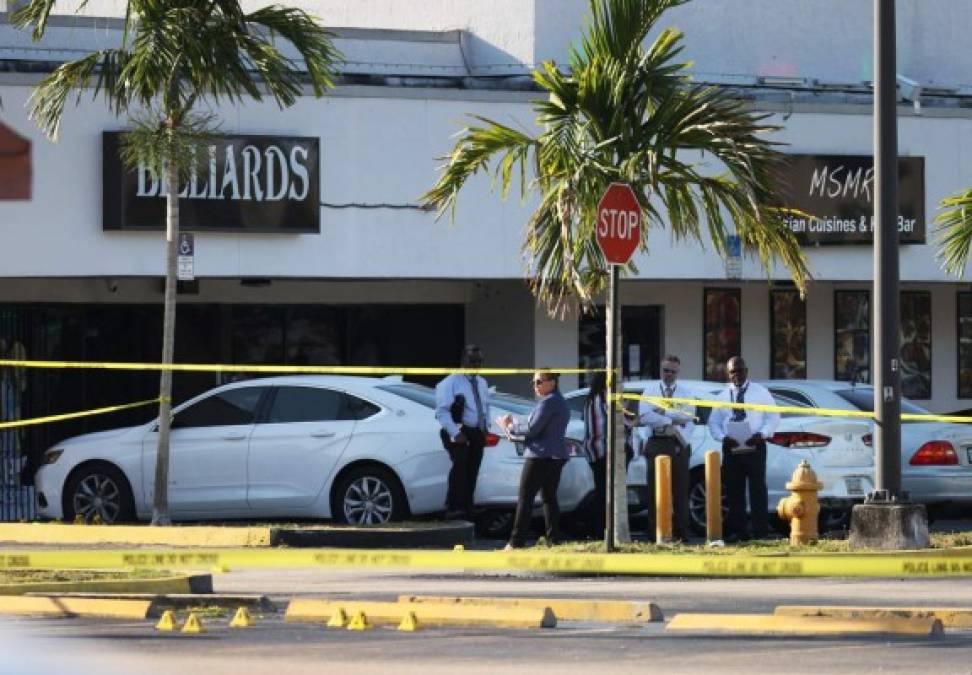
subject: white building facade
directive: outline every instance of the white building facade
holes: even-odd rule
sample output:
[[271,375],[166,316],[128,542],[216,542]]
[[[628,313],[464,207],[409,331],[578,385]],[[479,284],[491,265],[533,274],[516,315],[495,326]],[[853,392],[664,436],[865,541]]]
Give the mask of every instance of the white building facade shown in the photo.
[[[359,0],[296,2],[336,29],[345,58],[340,85],[320,100],[308,96],[283,112],[271,103],[219,107],[223,133],[232,136],[314,140],[318,154],[319,222],[307,232],[195,230],[195,281],[181,292],[176,360],[198,362],[453,366],[465,341],[483,345],[489,366],[568,367],[597,364],[603,349],[602,318],[551,319],[531,298],[520,249],[532,200],[499,200],[486,176],[473,180],[461,195],[454,223],[418,208],[419,196],[436,181],[438,164],[470,114],[534,129],[528,69],[545,58],[565,63],[568,44],[581,33],[587,0]],[[79,17],[65,4],[41,44],[1,23],[0,120],[9,139],[29,140],[30,194],[0,200],[0,354],[42,359],[147,360],[158,359],[164,255],[161,230],[107,229],[108,212],[118,208],[105,190],[104,134],[126,127],[90,96],[67,108],[58,142],[44,139],[26,113],[32,86],[57,63],[116,42],[124,2],[91,2]],[[635,254],[639,273],[622,281],[626,376],[653,377],[665,352],[680,354],[685,378],[718,377],[717,364],[739,350],[756,377],[870,378],[872,247],[837,236],[807,249],[814,278],[800,303],[784,269],[763,270],[746,255],[729,263],[696,242],[674,243],[664,229],[647,233],[648,251]],[[916,87],[902,88],[898,150],[919,168],[901,188],[925,231],[901,248],[902,348],[909,394],[934,411],[972,408],[972,285],[946,276],[936,259],[932,224],[942,198],[972,184],[972,55],[952,49],[972,28],[972,8],[946,0],[899,1],[899,72]],[[775,136],[787,153],[815,158],[812,171],[868,160],[872,153],[870,3],[835,0],[695,0],[664,17],[661,24],[681,27],[697,79],[732,87],[783,129]],[[8,415],[64,411],[134,399],[152,391],[156,374],[114,375],[64,372],[28,387],[23,377],[9,386]],[[194,393],[218,381],[209,375],[177,375],[177,396]],[[526,392],[526,377],[496,380],[502,388]],[[64,425],[54,436],[91,427]]]

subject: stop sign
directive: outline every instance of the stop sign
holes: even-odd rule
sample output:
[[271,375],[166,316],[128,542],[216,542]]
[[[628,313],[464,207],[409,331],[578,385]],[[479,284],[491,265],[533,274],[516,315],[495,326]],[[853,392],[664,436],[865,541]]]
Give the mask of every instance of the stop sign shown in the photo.
[[598,203],[596,229],[596,238],[607,262],[611,264],[627,264],[640,241],[641,231],[641,208],[633,190],[627,183],[611,183]]

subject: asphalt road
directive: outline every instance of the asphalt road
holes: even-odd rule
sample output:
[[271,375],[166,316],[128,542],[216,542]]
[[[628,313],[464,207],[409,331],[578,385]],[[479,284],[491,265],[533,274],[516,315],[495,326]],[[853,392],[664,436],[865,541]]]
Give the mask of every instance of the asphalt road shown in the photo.
[[[972,631],[947,630],[943,637],[918,639],[738,637],[666,633],[661,623],[636,628],[562,622],[557,628],[536,630],[431,628],[408,634],[384,627],[361,633],[309,625],[285,624],[281,613],[261,617],[256,627],[244,630],[229,629],[228,618],[207,620],[207,633],[198,636],[155,632],[150,622],[24,619],[0,626],[0,640],[16,641],[16,648],[5,653],[52,659],[62,671],[69,662],[73,673],[230,673],[316,673],[343,670],[358,673],[496,673],[500,672],[561,673],[623,672],[724,673],[859,673],[865,670],[896,673],[972,673]],[[650,600],[659,604],[667,617],[683,611],[766,613],[779,603],[894,604],[972,606],[972,584],[965,580],[757,579],[559,578],[527,575],[450,572],[303,569],[299,570],[239,570],[215,577],[217,592],[264,592],[282,603],[291,597],[394,599],[400,593],[548,596]],[[0,668],[0,672],[51,672],[49,663],[36,663],[37,671]]]

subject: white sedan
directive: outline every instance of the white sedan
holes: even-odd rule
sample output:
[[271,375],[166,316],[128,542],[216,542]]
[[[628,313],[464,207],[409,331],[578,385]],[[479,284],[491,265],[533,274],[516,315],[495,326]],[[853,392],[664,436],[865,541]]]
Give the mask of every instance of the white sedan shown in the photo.
[[[170,446],[169,505],[173,520],[204,520],[238,518],[329,518],[356,524],[376,524],[443,510],[450,462],[439,440],[432,389],[394,377],[290,376],[247,380],[215,388],[174,408]],[[83,435],[62,441],[46,451],[35,479],[38,513],[43,517],[72,520],[77,516],[112,523],[151,517],[158,436],[156,420],[143,425]],[[509,510],[516,504],[522,458],[506,438],[490,432],[475,496],[478,505]],[[564,512],[574,510],[593,491],[593,479],[584,459],[566,465],[558,494]],[[518,415],[532,407],[528,400],[510,397],[505,405],[493,405],[496,414],[511,412]]]
[[[773,512],[779,499],[789,494],[785,487],[801,460],[806,459],[814,469],[824,486],[819,495],[825,519],[833,525],[845,520],[852,504],[863,500],[864,495],[873,488],[873,452],[868,443],[870,428],[866,422],[787,413],[783,415],[778,429],[767,445],[767,482],[770,508]],[[705,423],[712,408],[697,406],[697,421],[691,441],[693,451],[690,460],[690,525],[696,533],[705,533],[705,503],[704,458],[707,450],[721,451],[721,444],[714,442]],[[647,469],[645,459],[639,452],[628,468],[628,492],[646,490]],[[712,382],[679,380],[681,384],[694,392],[697,398],[713,400],[726,385]],[[582,411],[588,389],[580,389],[565,395],[572,409]],[[624,393],[641,395],[650,381],[628,381],[624,383]],[[634,446],[640,448],[644,441],[645,429],[637,428]],[[626,405],[636,411],[638,402],[630,399]],[[779,405],[793,405],[792,401],[776,398]]]

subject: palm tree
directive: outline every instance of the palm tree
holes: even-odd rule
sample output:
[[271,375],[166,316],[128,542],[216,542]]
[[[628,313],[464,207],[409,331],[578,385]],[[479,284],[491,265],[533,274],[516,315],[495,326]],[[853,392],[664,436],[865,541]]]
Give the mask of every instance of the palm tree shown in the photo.
[[972,188],[943,199],[941,203],[942,210],[935,218],[937,225],[935,231],[939,245],[938,256],[948,273],[961,277],[972,248]]
[[[516,179],[521,193],[538,192],[539,204],[529,220],[523,249],[533,292],[551,314],[560,316],[592,305],[605,286],[607,268],[596,242],[594,227],[597,202],[610,182],[627,182],[636,191],[643,210],[642,249],[647,228],[668,227],[675,240],[690,239],[702,244],[706,233],[717,251],[725,256],[731,223],[748,253],[756,255],[766,270],[777,261],[784,263],[802,292],[809,275],[805,255],[781,218],[777,171],[784,157],[764,135],[778,129],[723,89],[692,83],[687,63],[680,61],[682,34],[674,28],[663,29],[648,47],[644,44],[665,11],[688,0],[590,0],[591,18],[579,45],[571,47],[566,70],[549,61],[533,72],[534,83],[546,96],[533,104],[540,133],[536,135],[480,116],[461,133],[436,184],[422,197],[427,205],[454,214],[458,194],[469,178],[481,171],[493,173],[504,199]],[[625,539],[627,518],[623,464],[615,467],[616,515],[621,540]]]
[[[130,167],[140,163],[167,179],[168,186],[178,186],[195,168],[195,148],[214,131],[214,115],[196,112],[197,107],[215,108],[219,103],[272,98],[281,108],[290,107],[302,94],[307,80],[318,98],[333,84],[334,64],[341,57],[332,42],[333,35],[303,10],[273,5],[245,14],[238,0],[128,0],[120,47],[94,52],[77,60],[63,64],[40,82],[31,99],[31,115],[46,135],[56,140],[65,103],[74,90],[92,89],[94,98],[100,96],[115,115],[127,115],[133,126],[123,139],[123,158]],[[166,212],[166,271],[162,360],[165,365],[173,363],[175,322],[177,244],[179,227],[179,189],[167,189]],[[172,371],[163,368],[160,378],[159,431],[152,524],[168,525],[168,482]],[[34,26],[34,39],[41,39],[56,0],[31,0],[14,14],[13,22],[21,27]],[[300,56],[300,62],[280,52],[278,41],[291,45]]]

